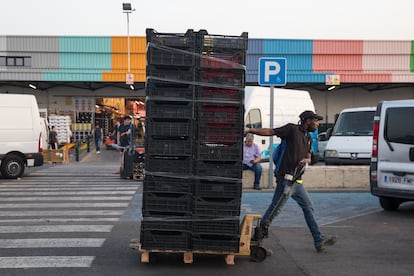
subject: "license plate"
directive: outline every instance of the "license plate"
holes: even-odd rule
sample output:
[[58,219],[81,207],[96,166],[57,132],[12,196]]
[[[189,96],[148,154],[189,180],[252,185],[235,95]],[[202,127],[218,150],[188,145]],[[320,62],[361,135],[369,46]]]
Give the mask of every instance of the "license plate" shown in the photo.
[[394,184],[405,184],[407,185],[414,184],[414,179],[409,177],[405,177],[392,175],[385,175],[384,177],[384,181],[385,183]]

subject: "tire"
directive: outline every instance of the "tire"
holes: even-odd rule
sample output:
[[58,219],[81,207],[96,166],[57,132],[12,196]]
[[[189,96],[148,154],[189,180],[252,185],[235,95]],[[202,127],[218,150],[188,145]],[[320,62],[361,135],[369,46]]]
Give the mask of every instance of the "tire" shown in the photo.
[[8,179],[16,179],[20,177],[24,174],[25,166],[24,161],[19,156],[12,154],[3,158],[0,169],[3,176],[4,177]]
[[249,249],[251,250],[250,256],[252,261],[255,262],[261,262],[265,260],[267,256],[267,252],[265,248],[258,246],[253,246]]
[[379,200],[381,206],[384,210],[389,211],[395,211],[399,208],[400,202],[398,199],[386,197],[380,197]]

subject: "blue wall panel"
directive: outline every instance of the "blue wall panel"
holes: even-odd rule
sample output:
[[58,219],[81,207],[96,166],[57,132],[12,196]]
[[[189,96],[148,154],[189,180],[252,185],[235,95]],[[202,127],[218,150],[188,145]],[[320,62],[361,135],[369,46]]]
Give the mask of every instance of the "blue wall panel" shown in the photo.
[[313,54],[313,40],[299,40],[279,39],[263,39],[263,54]]

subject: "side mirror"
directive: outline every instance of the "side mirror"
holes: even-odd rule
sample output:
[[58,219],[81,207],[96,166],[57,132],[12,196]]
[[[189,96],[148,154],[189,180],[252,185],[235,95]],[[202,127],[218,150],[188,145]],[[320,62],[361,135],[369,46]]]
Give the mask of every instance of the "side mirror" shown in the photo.
[[332,135],[332,131],[333,129],[332,128],[328,128],[326,131],[326,139],[328,140]]

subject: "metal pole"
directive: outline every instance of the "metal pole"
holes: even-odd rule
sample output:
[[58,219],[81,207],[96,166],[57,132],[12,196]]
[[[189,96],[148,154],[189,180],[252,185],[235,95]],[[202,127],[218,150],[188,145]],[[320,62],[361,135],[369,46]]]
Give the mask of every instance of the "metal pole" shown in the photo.
[[[274,188],[273,187],[273,136],[270,136],[269,139],[269,184],[268,184],[270,189]],[[274,125],[274,86],[270,86],[270,125],[269,127],[273,129]]]
[[130,40],[129,23],[129,13],[125,13],[127,14],[127,36],[128,58],[128,72],[130,72]]

